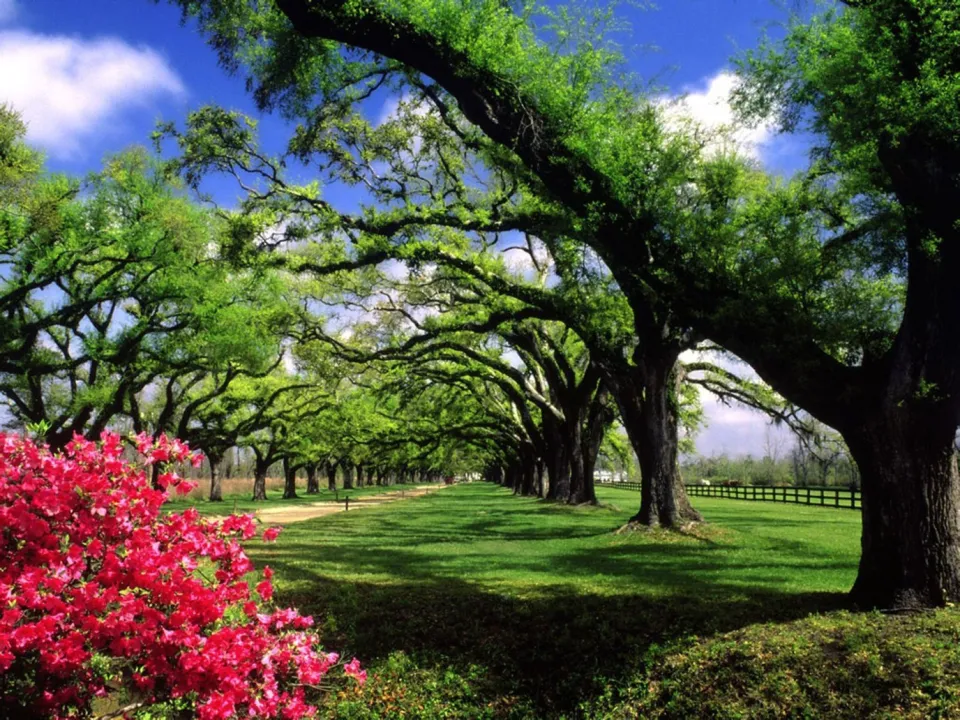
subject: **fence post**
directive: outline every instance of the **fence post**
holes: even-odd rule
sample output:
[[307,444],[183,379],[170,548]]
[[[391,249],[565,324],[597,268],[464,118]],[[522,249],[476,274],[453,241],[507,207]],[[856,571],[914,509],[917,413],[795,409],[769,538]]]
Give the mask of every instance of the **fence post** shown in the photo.
[[[858,503],[862,508],[862,498],[857,491],[835,487],[826,488],[821,486],[812,490],[810,487],[785,487],[777,488],[765,486],[747,485],[717,485],[703,486],[693,484],[685,486],[688,492],[692,496],[720,498],[762,502],[769,501],[775,502],[812,505],[818,500],[821,507],[827,506],[827,495],[833,494],[832,507],[858,509]],[[849,505],[841,493],[850,493]],[[619,483],[616,487],[627,488],[627,483]],[[630,483],[630,485],[639,488],[639,483]],[[613,483],[596,483],[600,485],[610,485]],[[404,491],[401,488],[401,498]]]

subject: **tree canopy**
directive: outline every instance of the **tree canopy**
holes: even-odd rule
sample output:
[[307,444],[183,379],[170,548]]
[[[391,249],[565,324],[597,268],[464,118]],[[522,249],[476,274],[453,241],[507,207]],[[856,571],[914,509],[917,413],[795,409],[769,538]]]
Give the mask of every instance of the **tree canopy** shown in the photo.
[[[621,80],[619,55],[600,38],[564,32],[564,18],[542,7],[429,0],[396,3],[293,0],[254,4],[210,0],[180,4],[198,19],[227,68],[246,74],[257,103],[298,121],[297,138],[327,138],[323,124],[382,83],[417,95],[471,154],[524,187],[514,209],[532,233],[568,237],[595,250],[629,302],[639,343],[633,365],[645,399],[637,413],[661,440],[670,417],[669,380],[680,352],[706,337],[743,358],[786,399],[836,428],[848,443],[864,477],[864,553],[855,593],[863,602],[887,605],[941,603],[960,592],[956,511],[959,488],[952,444],[958,421],[955,272],[957,163],[957,11],[941,0],[857,2],[793,25],[785,40],[744,57],[740,105],[749,116],[778,111],[786,131],[806,122],[823,141],[807,172],[789,182],[767,177],[734,151],[717,151],[699,132],[674,128],[653,97],[638,96],[638,83]],[[670,488],[674,463],[658,441],[644,463],[655,514],[667,522],[676,517]],[[426,225],[438,217],[417,217],[407,206],[408,223]]]

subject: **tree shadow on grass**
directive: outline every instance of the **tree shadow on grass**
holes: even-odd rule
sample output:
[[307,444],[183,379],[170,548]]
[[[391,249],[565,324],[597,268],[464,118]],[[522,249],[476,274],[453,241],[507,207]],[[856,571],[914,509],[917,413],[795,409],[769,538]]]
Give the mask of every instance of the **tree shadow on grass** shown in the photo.
[[[823,586],[836,588],[836,578],[855,571],[855,561],[790,538],[755,539],[734,534],[687,537],[662,532],[620,537],[612,534],[630,515],[604,508],[583,510],[541,503],[478,486],[437,493],[404,503],[289,526],[278,544],[254,552],[282,578],[278,602],[292,604],[316,616],[326,648],[357,655],[376,675],[399,650],[411,657],[415,668],[435,671],[434,680],[450,669],[472,686],[469,703],[429,715],[413,713],[411,717],[477,718],[481,717],[578,718],[578,706],[602,693],[605,683],[619,685],[638,676],[652,647],[694,635],[709,635],[763,622],[783,622],[846,606],[844,594],[795,591],[820,571],[830,576]],[[396,717],[389,710],[356,717]]]
[[[468,675],[471,667],[482,666],[485,679],[475,690],[484,707],[506,696],[519,698],[521,707],[532,708],[519,716],[534,718],[578,717],[577,706],[601,694],[605,682],[620,683],[642,671],[645,656],[651,646],[690,636],[725,632],[760,622],[780,622],[846,606],[845,596],[837,593],[789,593],[692,581],[688,578],[666,576],[652,594],[586,595],[564,585],[543,588],[530,598],[507,595],[454,578],[430,579],[421,571],[419,581],[390,584],[340,581],[318,575],[307,593],[288,594],[279,598],[315,615],[324,633],[324,646],[354,654],[373,668],[398,650],[409,654],[419,666]],[[273,558],[270,563],[280,572],[303,573],[303,567],[285,568],[283,558]]]

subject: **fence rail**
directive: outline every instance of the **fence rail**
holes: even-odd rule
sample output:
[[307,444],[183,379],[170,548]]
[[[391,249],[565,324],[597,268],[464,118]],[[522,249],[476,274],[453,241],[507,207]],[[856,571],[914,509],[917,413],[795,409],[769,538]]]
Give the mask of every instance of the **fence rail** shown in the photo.
[[640,491],[642,485],[638,482],[628,481],[595,481],[595,485],[599,486],[623,489],[626,490],[631,490]]
[[[850,509],[857,510],[861,508],[861,491],[847,489],[818,487],[812,488],[788,487],[703,485],[692,484],[685,486],[688,495],[696,497],[710,497],[765,502],[776,502]],[[599,486],[639,491],[641,486],[639,482],[614,482],[605,481],[594,483]]]
[[686,489],[689,496],[712,497],[755,501],[776,502],[853,509],[861,509],[861,491],[847,489],[835,488],[768,487],[764,486],[721,486],[687,485]]

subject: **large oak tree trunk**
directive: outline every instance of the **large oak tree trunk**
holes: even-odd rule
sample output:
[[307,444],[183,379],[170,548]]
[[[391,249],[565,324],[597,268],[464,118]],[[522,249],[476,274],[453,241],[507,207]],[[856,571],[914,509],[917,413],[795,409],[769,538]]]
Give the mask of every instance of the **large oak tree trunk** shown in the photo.
[[646,492],[642,493],[640,510],[633,520],[650,526],[674,527],[686,521],[700,521],[702,517],[689,503],[678,468],[679,418],[678,380],[675,374],[677,355],[650,358],[638,369],[644,384],[644,393],[641,408],[641,432],[639,458],[642,476],[650,478]]
[[609,393],[605,385],[599,388],[596,396],[590,406],[583,434],[583,452],[585,473],[592,481],[601,445],[606,431],[613,419],[613,413],[606,405]]
[[348,461],[343,461],[341,466],[343,470],[343,489],[347,490],[355,488],[354,487],[353,465]]
[[328,490],[332,492],[337,490],[336,481],[337,467],[336,463],[330,462],[326,462],[326,471],[328,486]]
[[605,374],[621,412],[624,426],[640,464],[641,476],[641,504],[639,512],[630,520],[645,525],[671,527],[687,522],[702,521],[702,516],[690,504],[677,468],[678,436],[678,420],[674,368],[678,354],[672,351],[659,358],[650,357],[640,358],[637,366],[607,367]]
[[296,490],[296,470],[291,464],[288,459],[284,458],[282,462],[283,466],[284,480],[284,491],[282,497],[284,499],[294,499],[298,497]]
[[908,139],[900,149],[886,148],[879,154],[891,173],[898,197],[913,211],[907,213],[908,285],[903,321],[886,363],[865,358],[864,370],[887,368],[880,394],[883,401],[856,424],[840,429],[860,469],[862,488],[862,551],[858,575],[850,594],[860,605],[899,608],[939,606],[960,599],[960,489],[955,446],[960,398],[960,285],[955,274],[960,265],[960,223],[956,200],[956,179],[960,177],[960,154],[933,147],[922,141],[915,144]]
[[543,432],[546,449],[546,461],[549,484],[546,496],[549,500],[565,501],[569,498],[570,490],[570,467],[567,453],[564,446],[564,441],[558,422],[553,418],[546,416],[543,423]]
[[937,606],[960,597],[960,485],[954,443],[955,428],[951,422],[937,421],[935,414],[895,411],[875,419],[844,435],[862,474],[862,551],[857,578],[851,593],[857,603],[867,607],[906,608]]
[[207,450],[207,458],[210,468],[210,481],[211,479],[209,498],[210,502],[223,502],[222,489],[222,482],[221,463],[223,458],[222,454],[213,453]]
[[514,461],[507,465],[504,475],[503,486],[508,489],[515,490],[518,484],[518,471],[516,461]]
[[307,482],[306,494],[315,494],[319,493],[319,485],[317,469],[317,464],[311,463],[306,466]]
[[527,448],[521,451],[519,461],[519,470],[520,474],[519,483],[519,494],[526,496],[533,496],[536,492],[536,458],[535,453],[532,448]]
[[596,503],[596,498],[592,475],[588,479],[583,453],[582,430],[580,421],[578,417],[574,417],[565,422],[566,440],[564,444],[569,470],[569,491],[566,501],[571,504]]
[[257,459],[255,462],[253,494],[252,501],[263,501],[267,500],[266,489],[266,477],[269,464]]
[[356,481],[355,485],[358,489],[364,487],[364,467],[363,463],[358,463],[356,466]]

